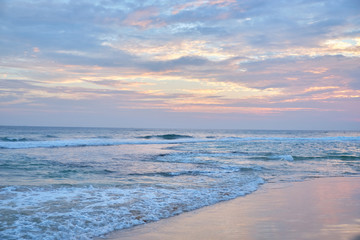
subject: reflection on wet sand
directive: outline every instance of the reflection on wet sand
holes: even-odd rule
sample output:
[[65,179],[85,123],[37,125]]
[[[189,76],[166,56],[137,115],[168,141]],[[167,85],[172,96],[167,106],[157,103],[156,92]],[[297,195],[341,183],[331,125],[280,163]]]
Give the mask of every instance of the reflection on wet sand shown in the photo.
[[114,233],[108,236],[111,239],[145,239],[149,240],[158,239],[220,239],[227,240],[231,239],[254,240],[270,239],[325,240],[360,240],[360,178],[356,177],[346,178],[334,178],[315,179],[303,182],[267,185],[257,192],[231,201],[221,203],[192,212],[186,213],[176,217],[127,230]]

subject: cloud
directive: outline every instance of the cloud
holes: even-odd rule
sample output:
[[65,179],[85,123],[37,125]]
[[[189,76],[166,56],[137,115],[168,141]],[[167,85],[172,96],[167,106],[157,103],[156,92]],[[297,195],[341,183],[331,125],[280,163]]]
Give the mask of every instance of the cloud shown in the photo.
[[195,56],[187,56],[185,57],[181,57],[177,59],[165,61],[153,61],[145,62],[141,65],[152,71],[159,71],[172,70],[177,69],[181,67],[192,66],[192,67],[201,66],[209,63],[211,62],[201,57]]
[[[61,109],[68,108],[71,104],[71,108],[83,108],[84,111],[90,109],[89,106],[93,107],[102,105],[109,109],[113,109],[112,111],[123,107],[131,109],[140,108],[146,109],[151,105],[160,107],[164,105],[164,97],[127,89],[88,88],[78,87],[45,86],[39,82],[33,81],[32,82],[12,79],[4,81],[0,86],[2,90],[0,96],[1,102],[0,106],[5,109],[10,107],[14,109],[33,108],[38,110],[55,109]],[[96,84],[108,86],[108,82],[101,82]]]
[[358,13],[360,8],[359,2],[355,0],[325,1],[321,0],[281,1],[188,0],[176,1],[115,1],[107,0],[85,1],[49,1],[8,0],[1,1],[0,24],[0,96],[3,109],[33,109],[38,111],[55,109],[80,109],[84,112],[96,112],[96,108],[123,112],[148,109],[157,110],[168,116],[177,112],[187,116],[186,112],[198,117],[203,116],[223,119],[219,114],[224,114],[224,119],[231,118],[231,113],[238,118],[242,116],[287,116],[298,116],[295,112],[300,111],[307,116],[314,116],[315,112],[333,112],[333,117],[341,108],[343,116],[353,119],[360,118],[353,112],[359,100],[360,17]]
[[136,57],[119,50],[113,51],[106,47],[99,47],[98,51],[61,51],[51,52],[47,54],[47,57],[60,63],[68,65],[94,66],[107,67],[117,67],[122,66],[124,67],[131,66],[134,61],[136,61]]
[[144,9],[139,9],[130,13],[123,21],[124,24],[127,25],[139,27],[139,28],[144,29],[154,25],[162,25],[161,21],[159,21],[157,17],[159,13],[158,12],[157,8],[153,7],[149,7]]

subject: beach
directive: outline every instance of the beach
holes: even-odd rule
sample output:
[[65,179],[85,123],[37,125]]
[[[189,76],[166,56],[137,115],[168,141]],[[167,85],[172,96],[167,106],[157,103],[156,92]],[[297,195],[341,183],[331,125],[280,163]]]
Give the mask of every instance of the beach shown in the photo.
[[4,127],[0,128],[0,239],[16,240],[21,239],[76,239],[89,240],[99,237],[119,238],[113,232],[120,231],[121,239],[282,239],[339,239],[349,239],[356,234],[351,226],[359,227],[355,219],[359,217],[359,193],[360,153],[360,132],[344,131],[286,131],[264,130],[214,130],[150,129],[76,128],[56,127]]
[[184,239],[240,239],[244,240],[267,239],[297,239],[356,240],[360,239],[360,177],[336,177],[332,178],[316,178],[301,182],[294,182],[265,184],[256,192],[248,195],[189,212],[170,218],[120,231],[114,232],[106,236],[106,239],[138,240],[173,239],[177,240]]
[[0,0],[0,240],[92,240],[96,239],[221,240],[304,240],[360,240],[360,0],[296,0],[282,1],[260,0],[178,0],[174,1],[96,0],[92,1],[50,0]]

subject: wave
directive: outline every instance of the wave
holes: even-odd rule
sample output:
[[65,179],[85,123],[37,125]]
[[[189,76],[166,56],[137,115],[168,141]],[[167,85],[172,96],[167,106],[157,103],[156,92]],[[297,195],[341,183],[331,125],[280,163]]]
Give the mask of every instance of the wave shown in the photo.
[[292,155],[275,155],[273,156],[269,156],[268,159],[275,160],[279,160],[290,161],[294,161],[294,159]]
[[57,136],[48,134],[49,135],[45,135],[45,138],[59,138]]
[[296,141],[303,142],[318,142],[316,141],[325,142],[329,142],[356,141],[360,141],[360,136],[337,136],[335,137],[230,137],[224,138],[221,140],[230,141],[277,141],[287,141],[292,142]]
[[132,173],[128,175],[131,176],[150,176],[148,177],[156,176],[169,177],[184,176],[182,175],[194,176],[205,175],[213,173],[209,171],[181,171],[179,172],[160,172],[142,173]]
[[167,140],[145,140],[123,139],[70,139],[68,140],[42,141],[15,142],[0,142],[0,149],[16,149],[39,148],[45,148],[68,147],[75,147],[98,146],[107,146],[126,145],[139,144],[137,145],[146,144],[171,144],[182,143],[201,142],[208,141],[201,139],[187,139]]
[[172,134],[166,134],[162,135],[150,135],[139,137],[140,138],[147,139],[151,139],[155,138],[167,140],[173,140],[185,138],[193,138],[193,137],[188,135]]
[[5,137],[1,137],[0,140],[0,142],[21,142],[34,141],[31,139],[25,138],[21,138]]
[[328,142],[360,141],[360,137],[335,137],[313,138],[288,138],[284,137],[270,138],[243,138],[239,137],[217,138],[196,138],[187,135],[169,134],[163,135],[152,135],[141,137],[144,140],[134,139],[115,139],[101,138],[79,139],[56,140],[42,141],[35,141],[31,139],[23,138],[14,138],[2,137],[0,143],[0,149],[15,149],[38,148],[74,147],[99,146],[107,146],[126,145],[139,144],[137,145],[146,144],[173,144],[190,143],[213,142],[242,142],[257,141],[262,142],[267,141],[296,142],[296,141],[303,142],[311,142],[316,141],[325,142],[330,141]]
[[321,156],[302,156],[294,157],[295,160],[319,160],[330,159],[346,161],[358,161],[360,160],[360,156],[346,155],[323,155]]
[[[110,232],[166,218],[237,197],[245,195],[257,190],[264,180],[255,176],[233,178],[232,184],[214,186],[210,188],[169,188],[150,186],[134,186],[134,188],[117,187],[98,185],[83,186],[79,185],[59,185],[39,187],[0,186],[0,195],[2,199],[2,207],[5,212],[16,212],[17,221],[10,221],[4,226],[0,235],[4,239],[18,239],[28,236],[32,239],[91,239]],[[31,235],[27,235],[30,228]]]

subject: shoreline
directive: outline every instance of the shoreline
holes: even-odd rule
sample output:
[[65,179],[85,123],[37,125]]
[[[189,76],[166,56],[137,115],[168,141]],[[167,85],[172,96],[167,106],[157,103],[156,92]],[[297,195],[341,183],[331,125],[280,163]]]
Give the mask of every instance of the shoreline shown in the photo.
[[202,208],[166,219],[110,233],[103,238],[95,239],[127,240],[144,239],[148,240],[163,239],[220,239],[224,240],[231,239],[253,240],[264,239],[293,239],[360,240],[360,177],[330,177],[328,178],[316,178],[299,182],[277,183],[269,183],[262,186],[255,192],[238,198]]

